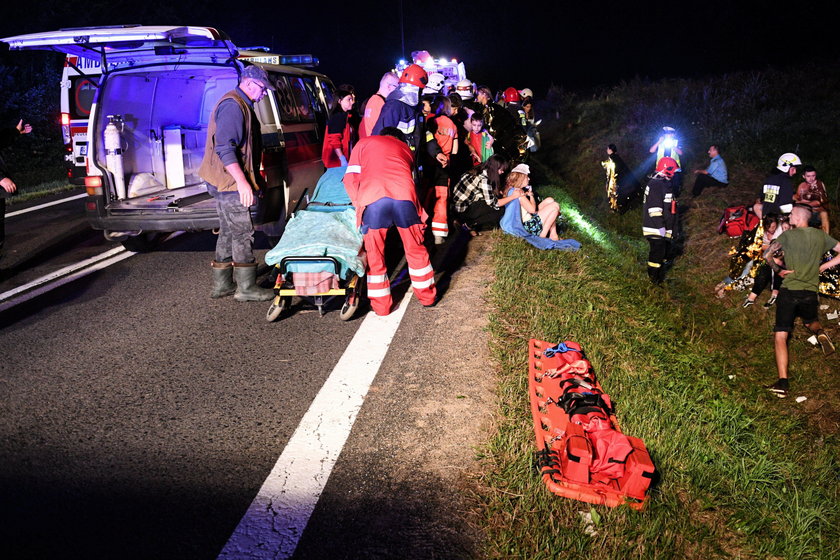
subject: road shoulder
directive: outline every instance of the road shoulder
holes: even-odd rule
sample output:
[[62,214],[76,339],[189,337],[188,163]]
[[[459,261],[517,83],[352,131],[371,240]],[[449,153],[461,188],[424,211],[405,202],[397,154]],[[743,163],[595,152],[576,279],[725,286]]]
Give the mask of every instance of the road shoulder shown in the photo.
[[416,300],[411,301],[402,324],[385,359],[322,497],[297,549],[296,557],[383,558],[473,558],[481,555],[481,530],[473,517],[477,507],[473,500],[477,472],[476,447],[488,439],[494,416],[496,371],[490,360],[487,338],[488,306],[485,295],[493,274],[490,254],[492,235],[471,239],[463,263],[453,275],[442,300],[433,308],[422,308]]

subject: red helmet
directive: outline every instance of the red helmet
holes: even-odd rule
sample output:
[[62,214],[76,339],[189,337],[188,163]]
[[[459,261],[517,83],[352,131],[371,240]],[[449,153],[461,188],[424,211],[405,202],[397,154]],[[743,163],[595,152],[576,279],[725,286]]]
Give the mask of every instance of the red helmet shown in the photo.
[[656,172],[664,175],[669,179],[673,177],[678,168],[676,160],[670,157],[661,157],[657,163]]
[[513,87],[509,87],[504,91],[503,96],[505,102],[520,102],[520,95],[518,91]]
[[422,88],[426,86],[428,82],[428,74],[420,65],[412,64],[405,68],[399,80],[400,83],[407,83]]

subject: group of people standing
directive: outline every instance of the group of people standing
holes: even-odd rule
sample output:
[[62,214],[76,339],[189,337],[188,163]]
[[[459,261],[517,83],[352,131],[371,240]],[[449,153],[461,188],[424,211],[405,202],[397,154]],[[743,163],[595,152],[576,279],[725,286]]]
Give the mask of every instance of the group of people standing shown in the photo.
[[350,86],[340,86],[335,95],[334,106],[327,128],[322,156],[326,167],[344,165],[356,143],[389,127],[395,127],[404,134],[415,158],[415,178],[425,206],[431,214],[430,227],[436,244],[443,243],[449,234],[453,197],[457,188],[460,204],[455,204],[456,219],[476,231],[497,226],[501,215],[496,203],[504,184],[495,185],[496,197],[482,198],[487,208],[476,207],[467,213],[465,204],[477,199],[479,185],[473,184],[477,176],[481,178],[485,167],[489,166],[492,184],[514,166],[525,161],[529,152],[537,149],[538,137],[533,109],[532,92],[528,89],[506,88],[497,104],[489,88],[481,86],[477,88],[468,80],[462,80],[449,93],[443,75],[435,73],[428,75],[421,66],[414,64],[406,67],[400,75],[389,71],[382,76],[378,91],[356,108],[355,90]]
[[346,167],[344,183],[357,211],[368,260],[368,296],[375,314],[388,315],[392,305],[384,258],[384,240],[389,227],[397,227],[405,250],[412,285],[422,305],[435,305],[434,274],[424,242],[425,228],[430,227],[435,244],[442,244],[449,235],[450,224],[456,223],[473,233],[498,227],[505,205],[514,200],[521,202],[523,224],[532,234],[557,240],[556,219],[560,208],[552,199],[538,200],[529,182],[529,167],[523,162],[537,142],[528,140],[528,129],[534,121],[532,98],[511,87],[504,91],[502,105],[495,103],[488,87],[475,88],[471,82],[462,79],[450,94],[441,74],[428,75],[422,67],[412,63],[399,74],[387,72],[381,78],[377,92],[358,106],[354,87],[345,85],[336,90],[330,118],[326,127],[322,157],[325,167]]
[[[779,397],[785,397],[788,391],[789,339],[797,317],[801,318],[804,325],[815,337],[817,343],[827,356],[836,349],[818,319],[818,297],[821,273],[840,265],[840,242],[829,235],[829,220],[825,187],[818,179],[814,166],[804,166],[796,153],[784,153],[778,160],[774,172],[765,180],[751,209],[761,221],[754,233],[755,261],[747,264],[755,273],[753,288],[742,304],[749,308],[767,285],[772,285],[772,295],[764,306],[767,310],[775,305],[774,348],[778,380],[767,388]],[[671,242],[678,224],[677,198],[679,191],[681,167],[677,157],[682,154],[676,142],[668,142],[668,136],[674,132],[666,128],[665,133],[650,150],[659,156],[664,145],[670,149],[670,153],[657,158],[655,171],[645,188],[642,216],[643,234],[650,246],[646,271],[654,284],[662,284],[665,264],[673,255]],[[708,151],[710,162],[707,168],[695,171],[697,178],[691,194],[696,198],[708,187],[727,187],[728,173],[717,145],[711,145]],[[803,171],[803,181],[795,189],[793,179],[799,170]],[[832,252],[836,253],[830,258],[824,258]],[[725,282],[718,285],[717,290],[724,286]],[[610,156],[615,151],[611,145]]]

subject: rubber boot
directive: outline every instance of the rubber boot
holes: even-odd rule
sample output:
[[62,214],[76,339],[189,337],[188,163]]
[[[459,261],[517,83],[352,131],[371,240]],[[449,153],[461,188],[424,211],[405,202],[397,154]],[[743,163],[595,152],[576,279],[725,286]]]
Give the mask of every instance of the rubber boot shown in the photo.
[[236,291],[233,298],[239,301],[268,301],[274,298],[275,295],[273,289],[265,289],[261,288],[256,285],[256,277],[257,267],[256,263],[233,263],[233,274],[236,285]]
[[210,297],[215,299],[231,295],[236,291],[236,286],[233,281],[233,265],[229,262],[224,262],[220,263],[215,261],[211,261],[211,265],[213,272],[213,287]]

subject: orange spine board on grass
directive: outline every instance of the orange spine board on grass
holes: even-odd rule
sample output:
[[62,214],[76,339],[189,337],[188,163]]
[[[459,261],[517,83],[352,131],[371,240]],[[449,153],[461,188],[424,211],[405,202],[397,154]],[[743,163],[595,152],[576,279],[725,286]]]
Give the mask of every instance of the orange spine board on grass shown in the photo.
[[[589,503],[615,507],[625,503],[633,509],[642,510],[648,502],[648,491],[654,475],[655,468],[641,439],[622,435],[609,398],[596,380],[592,367],[578,344],[570,341],[563,342],[567,351],[546,356],[544,351],[556,345],[532,338],[529,342],[529,394],[541,477],[550,491],[561,496]],[[606,405],[595,429],[615,431],[625,437],[629,452],[624,461],[623,474],[611,478],[593,470],[593,463],[599,459],[596,447],[592,442],[590,432],[579,423],[573,421],[560,402],[569,390],[568,386],[564,389],[564,380],[566,385],[584,388],[587,392],[602,396],[601,401]]]

